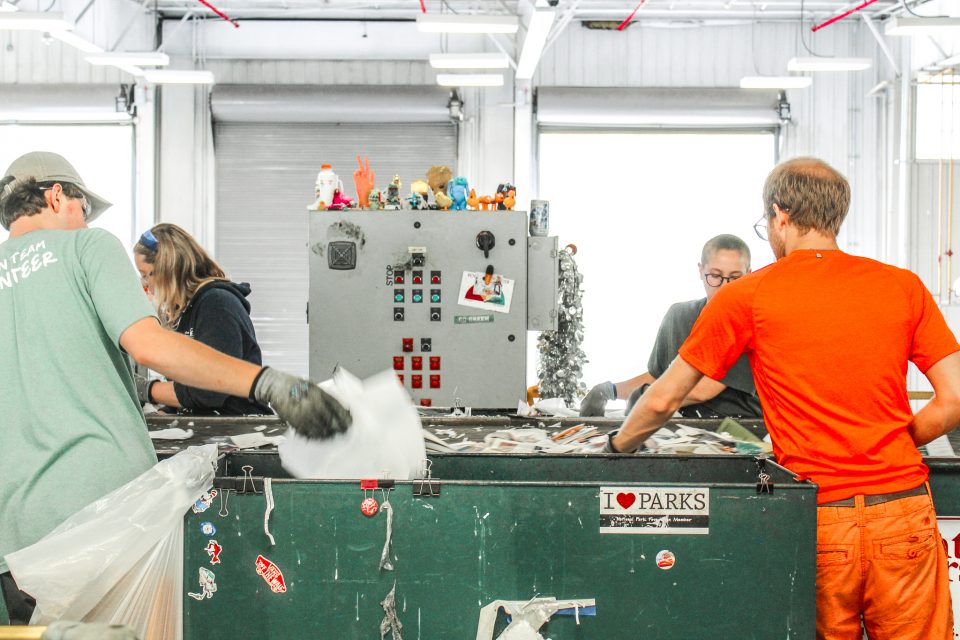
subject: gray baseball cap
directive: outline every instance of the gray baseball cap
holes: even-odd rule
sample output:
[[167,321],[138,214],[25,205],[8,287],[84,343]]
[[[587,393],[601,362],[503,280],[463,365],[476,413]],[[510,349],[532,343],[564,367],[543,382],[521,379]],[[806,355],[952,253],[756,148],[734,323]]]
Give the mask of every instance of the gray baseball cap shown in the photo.
[[5,178],[11,176],[18,180],[25,180],[32,177],[38,182],[68,182],[76,185],[85,196],[90,208],[87,222],[91,222],[112,205],[109,201],[88,189],[74,167],[63,157],[56,153],[44,151],[35,151],[23,155],[13,161],[4,174]]

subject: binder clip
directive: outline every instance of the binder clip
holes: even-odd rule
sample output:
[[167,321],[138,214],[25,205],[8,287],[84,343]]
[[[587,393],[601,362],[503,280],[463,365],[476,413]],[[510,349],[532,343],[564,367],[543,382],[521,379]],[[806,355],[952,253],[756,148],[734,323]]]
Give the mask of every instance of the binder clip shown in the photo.
[[774,490],[774,483],[770,482],[771,477],[766,471],[766,462],[767,458],[763,457],[758,457],[756,461],[758,473],[758,480],[756,486],[756,490],[757,494],[773,494]]
[[423,478],[418,479],[413,481],[412,489],[414,497],[439,497],[441,492],[441,484],[433,478],[431,469],[433,462],[428,459],[424,461],[423,472]]

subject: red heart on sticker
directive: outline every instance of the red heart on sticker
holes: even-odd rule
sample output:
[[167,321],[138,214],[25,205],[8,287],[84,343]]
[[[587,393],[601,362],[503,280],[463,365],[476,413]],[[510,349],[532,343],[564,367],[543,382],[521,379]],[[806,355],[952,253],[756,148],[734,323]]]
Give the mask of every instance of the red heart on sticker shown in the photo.
[[622,508],[627,509],[636,501],[636,495],[632,493],[619,493],[616,497],[617,502],[619,503]]

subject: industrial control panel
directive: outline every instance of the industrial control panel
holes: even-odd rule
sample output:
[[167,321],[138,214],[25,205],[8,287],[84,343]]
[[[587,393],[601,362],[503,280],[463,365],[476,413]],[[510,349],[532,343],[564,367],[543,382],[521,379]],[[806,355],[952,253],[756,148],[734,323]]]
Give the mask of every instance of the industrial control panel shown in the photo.
[[[338,365],[363,378],[391,368],[417,404],[427,406],[514,407],[525,395],[528,328],[543,329],[556,328],[556,238],[527,238],[527,214],[513,211],[339,211],[311,214],[309,235],[310,285],[308,314],[310,346],[310,378],[325,380]],[[531,285],[536,291],[536,308],[528,308]]]

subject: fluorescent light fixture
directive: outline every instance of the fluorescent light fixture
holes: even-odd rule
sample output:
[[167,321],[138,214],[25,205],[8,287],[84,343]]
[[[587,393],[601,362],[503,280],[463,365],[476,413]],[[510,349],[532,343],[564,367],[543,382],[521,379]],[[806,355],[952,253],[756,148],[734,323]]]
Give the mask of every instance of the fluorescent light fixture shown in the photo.
[[552,11],[535,10],[532,15],[523,44],[521,54],[517,64],[516,79],[532,79],[544,49],[548,35],[556,17],[556,13]]
[[22,12],[18,11],[6,12],[0,13],[0,30],[33,30],[53,33],[54,32],[73,29],[73,24],[63,18],[63,14],[59,12]]
[[51,37],[56,39],[83,52],[92,53],[103,52],[103,49],[94,43],[70,31],[54,31],[49,33]]
[[428,56],[431,67],[439,69],[503,69],[508,68],[509,64],[508,56],[504,53],[435,53]]
[[794,57],[789,60],[787,67],[789,71],[799,72],[834,71],[860,71],[868,69],[872,66],[872,59],[868,58],[847,58],[825,57]]
[[151,69],[143,71],[143,78],[147,83],[156,84],[214,84],[215,80],[213,72],[200,70],[155,70]]
[[747,76],[740,79],[740,88],[747,89],[797,89],[809,87],[812,84],[813,78],[805,76]]
[[519,25],[518,18],[514,16],[457,15],[453,14],[420,14],[417,18],[417,26],[419,31],[429,33],[486,33],[513,34],[517,32]]
[[960,18],[942,17],[892,17],[885,22],[884,35],[893,36],[941,35],[960,34]]
[[92,65],[101,66],[167,66],[170,61],[169,56],[162,52],[148,51],[150,52],[102,52],[92,53],[85,56],[86,61]]
[[436,78],[437,82],[440,86],[451,87],[499,87],[504,85],[504,76],[501,74],[438,74]]

